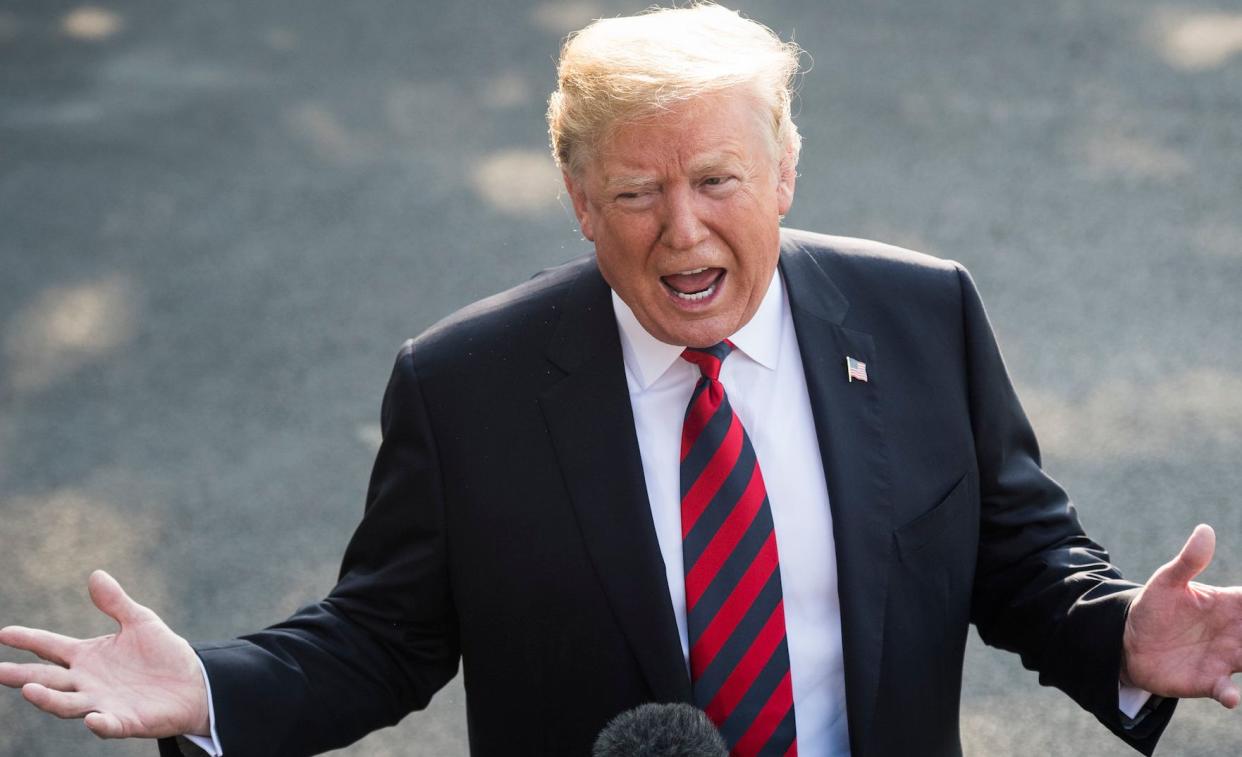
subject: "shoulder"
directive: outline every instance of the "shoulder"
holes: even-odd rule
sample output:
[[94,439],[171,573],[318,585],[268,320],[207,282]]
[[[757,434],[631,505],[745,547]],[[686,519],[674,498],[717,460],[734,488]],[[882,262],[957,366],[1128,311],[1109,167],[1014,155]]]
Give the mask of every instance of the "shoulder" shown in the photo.
[[875,276],[884,275],[937,277],[955,273],[963,268],[955,261],[868,239],[824,234],[796,229],[782,229],[782,247],[788,251],[800,251],[809,255],[828,273],[840,273],[844,275]]
[[822,234],[794,229],[783,229],[782,234],[783,255],[787,258],[812,260],[846,299],[853,314],[889,312],[954,312],[960,309],[963,286],[969,282],[969,275],[959,262],[872,240]]
[[453,367],[483,367],[491,360],[506,360],[518,354],[529,354],[534,346],[546,344],[564,314],[566,302],[572,292],[594,284],[607,292],[593,255],[584,255],[559,266],[544,270],[521,284],[473,303],[449,315],[403,345],[401,355],[414,361],[421,374]]

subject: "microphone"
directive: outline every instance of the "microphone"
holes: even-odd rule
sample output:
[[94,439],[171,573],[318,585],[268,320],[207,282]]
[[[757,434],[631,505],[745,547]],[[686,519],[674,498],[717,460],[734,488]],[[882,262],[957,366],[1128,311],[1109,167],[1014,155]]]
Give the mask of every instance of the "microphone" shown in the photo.
[[721,734],[703,711],[687,703],[659,704],[649,703],[619,714],[601,731],[593,747],[592,757],[728,757],[728,748]]

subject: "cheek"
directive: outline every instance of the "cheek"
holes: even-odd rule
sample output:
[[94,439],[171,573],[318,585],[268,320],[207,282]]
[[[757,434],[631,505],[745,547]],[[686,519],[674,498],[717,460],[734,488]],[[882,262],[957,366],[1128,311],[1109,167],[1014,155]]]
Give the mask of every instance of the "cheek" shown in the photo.
[[767,214],[752,214],[747,217],[748,223],[739,223],[732,226],[732,233],[724,239],[733,257],[737,283],[750,287],[760,288],[765,285],[769,274],[776,268],[779,261],[780,238],[779,229],[774,217]]
[[646,260],[633,246],[625,244],[624,240],[617,236],[612,229],[608,229],[596,243],[596,249],[598,264],[610,284],[616,289],[634,290],[646,277],[644,266]]
[[597,249],[607,246],[609,255],[614,261],[614,265],[623,266],[629,269],[638,269],[645,266],[659,235],[658,225],[643,214],[615,214],[609,218],[596,218]]

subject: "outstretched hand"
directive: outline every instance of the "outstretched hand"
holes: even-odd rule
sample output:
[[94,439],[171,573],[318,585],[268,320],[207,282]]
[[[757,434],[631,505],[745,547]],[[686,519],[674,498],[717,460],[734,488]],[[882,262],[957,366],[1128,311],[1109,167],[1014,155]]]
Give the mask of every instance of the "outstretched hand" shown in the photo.
[[1216,587],[1192,581],[1208,566],[1214,553],[1215,535],[1210,526],[1198,525],[1176,558],[1156,570],[1132,605],[1125,627],[1122,678],[1124,683],[1167,697],[1211,697],[1227,708],[1237,707],[1242,697],[1238,686],[1230,679],[1233,673],[1242,671],[1242,587]]
[[209,727],[207,693],[194,651],[185,640],[173,632],[153,611],[133,601],[116,581],[104,571],[95,571],[89,578],[89,593],[97,608],[120,624],[115,634],[81,640],[42,630],[13,626],[0,629],[0,643],[34,653],[51,664],[0,662],[0,684],[21,689],[23,697],[40,709],[63,718],[84,718],[86,727],[101,738],[162,737],[187,734],[206,735]]

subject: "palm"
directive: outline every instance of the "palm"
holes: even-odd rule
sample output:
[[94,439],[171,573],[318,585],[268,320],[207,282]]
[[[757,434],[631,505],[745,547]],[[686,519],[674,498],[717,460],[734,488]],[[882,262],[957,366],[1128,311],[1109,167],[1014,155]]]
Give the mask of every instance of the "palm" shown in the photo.
[[99,571],[91,579],[91,595],[97,606],[121,624],[117,633],[80,641],[44,631],[15,627],[0,629],[0,643],[32,651],[53,665],[0,663],[0,684],[22,687],[23,695],[38,707],[61,717],[86,717],[87,727],[102,737],[160,737],[204,731],[206,716],[206,691],[193,649],[150,610],[130,600],[112,578]]
[[91,696],[100,710],[114,714],[131,733],[156,736],[173,735],[182,732],[179,725],[186,722],[193,716],[193,699],[187,696],[185,681],[201,675],[192,659],[187,659],[186,653],[193,654],[189,646],[160,620],[153,616],[115,634],[84,641],[72,669],[79,674],[79,691]]
[[1125,630],[1125,676],[1132,685],[1163,696],[1178,697],[1213,697],[1230,709],[1239,703],[1239,691],[1230,679],[1231,674],[1242,667],[1242,589],[1213,587],[1192,581],[1210,562],[1214,548],[1214,533],[1202,525],[1194,533],[1177,558],[1158,569],[1145,586],[1131,609]]

